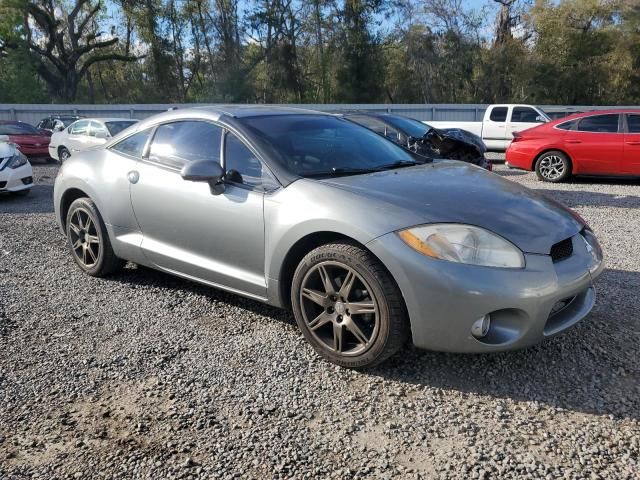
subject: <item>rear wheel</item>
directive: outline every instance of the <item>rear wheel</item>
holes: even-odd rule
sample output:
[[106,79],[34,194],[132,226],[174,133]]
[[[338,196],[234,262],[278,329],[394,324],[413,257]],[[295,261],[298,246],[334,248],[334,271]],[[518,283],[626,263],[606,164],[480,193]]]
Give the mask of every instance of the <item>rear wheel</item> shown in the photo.
[[94,203],[88,198],[78,198],[70,205],[66,220],[66,230],[69,248],[76,264],[87,274],[98,277],[107,275],[116,271],[123,267],[125,262],[117,257],[113,251],[104,223]]
[[319,247],[305,256],[298,266],[294,275],[291,298],[294,314],[299,327],[307,340],[321,356],[338,365],[353,368],[369,367],[382,362],[395,353],[403,346],[409,335],[408,320],[400,291],[390,275],[378,260],[358,245],[348,242],[337,242]]
[[571,164],[567,156],[563,153],[559,151],[549,151],[541,155],[536,162],[535,169],[538,179],[547,182],[557,183],[567,180],[571,175]]
[[70,158],[71,154],[68,149],[67,149],[64,147],[60,147],[59,150],[59,158],[61,163],[63,163]]

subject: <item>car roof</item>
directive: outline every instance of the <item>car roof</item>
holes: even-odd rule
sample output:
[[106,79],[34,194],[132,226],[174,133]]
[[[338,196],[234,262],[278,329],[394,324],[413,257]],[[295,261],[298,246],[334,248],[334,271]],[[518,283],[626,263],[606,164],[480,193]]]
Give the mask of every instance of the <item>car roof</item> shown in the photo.
[[630,109],[613,109],[591,110],[582,112],[574,113],[565,117],[554,119],[553,122],[561,123],[575,119],[577,119],[595,115],[606,114],[614,114],[629,113],[640,114],[640,109],[628,108]]
[[283,106],[267,105],[249,105],[227,104],[216,105],[193,107],[194,109],[207,110],[216,113],[222,114],[236,118],[267,116],[276,115],[299,114],[327,114],[325,113],[309,109]]
[[139,119],[128,118],[108,117],[91,117],[89,118],[79,118],[78,121],[89,121],[93,120],[94,121],[107,122],[128,121],[135,122],[139,122]]
[[300,108],[265,105],[209,105],[184,108],[175,108],[162,113],[157,114],[140,121],[137,125],[137,131],[143,130],[153,125],[172,121],[202,119],[208,119],[216,121],[223,117],[227,117],[237,119],[248,118],[252,118],[264,116],[301,114],[304,115],[324,115],[331,116],[327,113],[313,110]]
[[0,124],[6,125],[7,124],[25,124],[30,125],[27,123],[22,121],[6,120],[0,120]]

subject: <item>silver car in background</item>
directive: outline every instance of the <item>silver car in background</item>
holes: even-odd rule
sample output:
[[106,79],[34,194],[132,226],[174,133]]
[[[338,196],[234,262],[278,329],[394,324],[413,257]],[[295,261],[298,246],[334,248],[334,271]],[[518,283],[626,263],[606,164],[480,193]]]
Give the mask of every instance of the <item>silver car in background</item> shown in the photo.
[[49,153],[51,157],[63,163],[73,154],[105,145],[110,139],[118,134],[138,121],[139,120],[124,118],[87,118],[77,120],[61,130],[57,130],[52,134],[49,146]]
[[223,106],[174,110],[140,122],[109,141],[104,148],[75,155],[62,166],[54,187],[55,214],[76,264],[89,275],[102,276],[120,269],[126,260],[292,310],[303,335],[324,358],[347,367],[366,367],[379,363],[398,351],[409,338],[420,348],[454,352],[494,352],[529,346],[569,328],[587,315],[595,301],[593,282],[603,269],[602,252],[594,234],[577,214],[545,197],[473,165],[452,161],[426,161],[363,127],[333,115],[295,109],[249,106]]

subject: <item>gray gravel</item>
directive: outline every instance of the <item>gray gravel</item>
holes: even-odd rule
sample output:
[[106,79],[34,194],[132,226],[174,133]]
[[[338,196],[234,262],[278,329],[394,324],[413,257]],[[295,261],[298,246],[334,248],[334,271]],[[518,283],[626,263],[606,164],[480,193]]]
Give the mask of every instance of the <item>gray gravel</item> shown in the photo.
[[303,340],[289,314],[242,298],[134,266],[109,279],[94,279],[81,274],[68,255],[53,218],[51,194],[56,167],[34,165],[38,185],[27,198],[0,197],[0,478],[595,478],[640,478],[640,181],[580,180],[559,186],[537,183],[534,175],[496,167],[498,173],[569,204],[588,220],[602,241],[609,267],[598,283],[598,304],[590,317],[566,334],[524,351],[490,355],[456,355],[418,351],[409,347],[383,366],[365,373],[340,369],[319,359]]

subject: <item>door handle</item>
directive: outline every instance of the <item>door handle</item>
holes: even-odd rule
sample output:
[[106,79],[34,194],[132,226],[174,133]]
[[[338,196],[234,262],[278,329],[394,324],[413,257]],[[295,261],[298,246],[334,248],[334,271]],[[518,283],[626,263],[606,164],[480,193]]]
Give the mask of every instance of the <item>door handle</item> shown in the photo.
[[628,141],[625,143],[629,145],[633,145],[635,146],[640,145],[640,141]]
[[135,184],[139,181],[139,172],[134,170],[129,172],[128,171],[127,177],[130,183]]
[[580,140],[567,140],[566,143],[573,144],[578,144],[583,142]]

